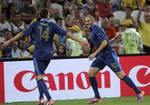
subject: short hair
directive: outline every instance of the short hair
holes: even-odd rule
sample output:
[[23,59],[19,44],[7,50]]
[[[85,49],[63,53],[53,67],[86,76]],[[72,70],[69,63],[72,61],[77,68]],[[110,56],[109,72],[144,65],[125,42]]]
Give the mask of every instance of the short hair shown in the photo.
[[42,8],[44,9],[41,9],[40,14],[40,18],[47,18],[48,14],[48,10],[46,8]]
[[83,19],[89,18],[94,22],[95,19],[94,18],[92,15],[88,15]]
[[3,33],[10,32],[12,32],[6,28],[3,30]]
[[35,10],[34,6],[30,5],[25,5],[22,10],[21,12],[24,13],[32,15],[36,13],[36,8]]

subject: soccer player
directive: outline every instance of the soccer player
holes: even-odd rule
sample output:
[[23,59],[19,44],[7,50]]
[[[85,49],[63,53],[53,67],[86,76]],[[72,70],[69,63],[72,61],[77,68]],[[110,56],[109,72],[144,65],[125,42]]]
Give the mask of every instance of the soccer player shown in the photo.
[[42,19],[36,22],[31,23],[27,29],[25,31],[21,32],[9,40],[3,43],[2,47],[4,48],[4,47],[8,46],[8,45],[16,40],[19,40],[21,37],[29,35],[34,34],[34,43],[35,47],[34,49],[33,60],[35,68],[36,79],[37,81],[37,85],[39,92],[39,101],[38,105],[45,105],[44,102],[44,96],[42,95],[45,95],[47,99],[47,101],[46,105],[51,105],[54,103],[48,91],[48,89],[43,79],[44,77],[44,73],[49,63],[52,58],[53,54],[53,38],[55,34],[61,35],[65,35],[70,38],[80,43],[82,45],[80,46],[85,46],[88,44],[87,41],[81,40],[69,32],[68,32],[64,30],[54,23],[49,21],[47,18],[48,14],[48,10],[46,9],[41,9],[40,14],[40,18]]
[[94,20],[93,16],[89,15],[90,16],[85,17],[84,24],[85,22],[85,27],[90,30],[90,40],[97,48],[97,50],[91,54],[89,56],[89,60],[93,60],[93,61],[90,67],[88,74],[89,74],[89,78],[92,88],[94,92],[95,96],[94,98],[90,99],[89,104],[94,104],[94,103],[102,101],[101,97],[98,91],[97,82],[96,77],[95,77],[98,72],[103,69],[106,65],[112,69],[114,73],[130,87],[134,90],[137,96],[137,98],[138,102],[142,101],[144,93],[144,91],[139,90],[135,85],[131,79],[124,73],[120,64],[117,59],[117,57],[116,52],[112,49],[107,37],[103,29],[94,24]]

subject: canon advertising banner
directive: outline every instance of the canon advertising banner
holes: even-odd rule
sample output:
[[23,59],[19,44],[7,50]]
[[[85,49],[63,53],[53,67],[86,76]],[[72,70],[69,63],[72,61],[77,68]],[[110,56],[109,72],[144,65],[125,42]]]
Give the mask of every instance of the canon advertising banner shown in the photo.
[[[90,84],[88,77],[88,73],[87,73],[91,63],[87,58],[80,58],[76,59],[60,59],[52,60],[48,67],[46,71],[46,74],[44,79],[48,86],[50,92],[54,100],[76,99],[84,99],[89,98],[94,96]],[[32,60],[30,61],[14,61],[0,62],[0,79],[2,80],[2,84],[0,86],[0,103],[12,102],[27,101],[37,101],[38,99],[38,90],[36,84],[35,76],[34,72],[34,68]],[[146,95],[150,95],[150,56],[130,56],[128,57],[119,57],[119,59],[122,65],[125,72],[131,77],[138,87],[145,91]],[[134,95],[134,92],[123,83],[118,78],[108,67],[105,67],[104,69],[97,74],[98,86],[102,97],[111,97],[130,96]]]

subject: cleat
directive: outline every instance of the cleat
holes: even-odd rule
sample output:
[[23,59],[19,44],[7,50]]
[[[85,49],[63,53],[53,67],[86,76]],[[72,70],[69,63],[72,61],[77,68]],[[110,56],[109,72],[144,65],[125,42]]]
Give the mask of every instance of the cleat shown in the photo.
[[143,97],[145,93],[143,92],[145,91],[141,91],[141,93],[137,94],[137,100],[138,102],[142,102],[143,101]]
[[89,100],[88,104],[94,104],[102,101],[102,99],[100,98],[93,98]]
[[44,98],[41,98],[38,103],[38,105],[45,105],[45,103]]
[[48,101],[47,101],[46,105],[53,105],[54,103],[55,102],[51,99]]

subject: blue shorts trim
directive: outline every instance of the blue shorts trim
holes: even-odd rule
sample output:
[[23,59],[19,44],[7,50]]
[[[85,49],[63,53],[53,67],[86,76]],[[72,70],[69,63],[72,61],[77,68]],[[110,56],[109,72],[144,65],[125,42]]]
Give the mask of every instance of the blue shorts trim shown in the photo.
[[35,70],[35,74],[37,75],[41,75],[45,74],[45,71],[50,62],[50,58],[48,61],[47,59],[43,60],[38,59],[34,58],[33,59]]
[[40,70],[39,70],[37,62],[35,58],[33,58],[34,65],[35,71],[36,74],[40,74]]

